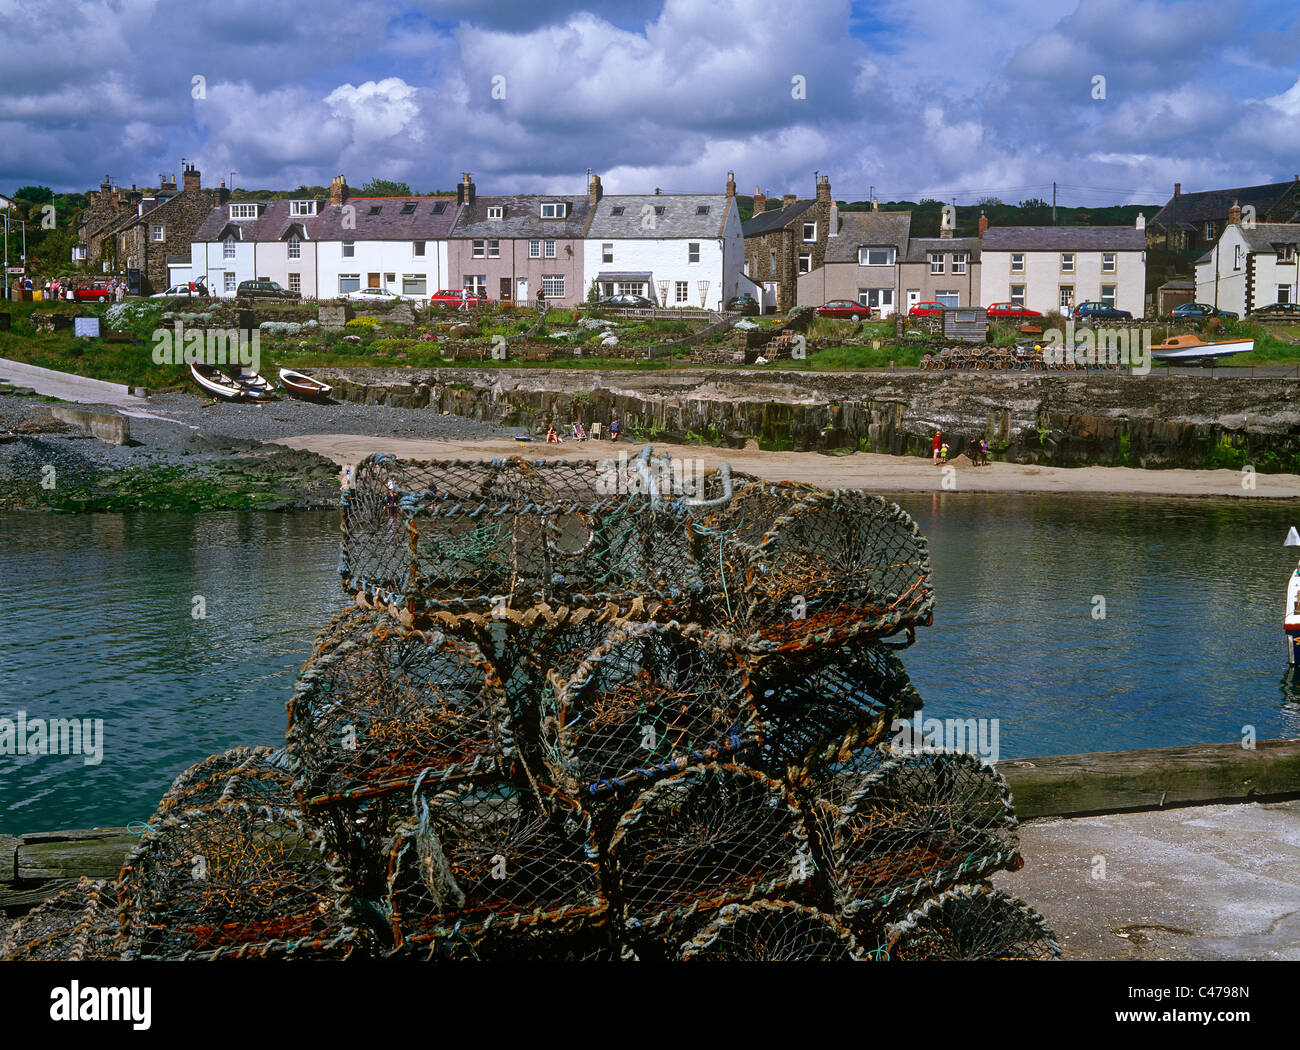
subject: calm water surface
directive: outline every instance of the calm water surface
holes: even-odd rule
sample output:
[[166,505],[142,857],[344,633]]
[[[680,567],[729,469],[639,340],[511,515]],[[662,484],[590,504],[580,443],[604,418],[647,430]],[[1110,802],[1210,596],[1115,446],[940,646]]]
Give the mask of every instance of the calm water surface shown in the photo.
[[[942,493],[899,497],[930,539],[938,599],[935,622],[903,656],[931,716],[998,718],[1002,758],[1240,739],[1243,724],[1255,726],[1259,738],[1300,735],[1300,709],[1290,695],[1280,631],[1284,587],[1295,558],[1280,544],[1295,512],[1288,503]],[[92,768],[79,757],[0,757],[0,832],[115,825],[148,818],[173,776],[202,757],[236,744],[283,743],[286,701],[316,632],[344,604],[336,572],[339,533],[336,513],[285,515],[231,512],[193,516],[150,514],[72,516],[0,515],[0,716],[104,718],[105,760]],[[192,617],[196,594],[205,598],[206,619]],[[1095,595],[1104,598],[1106,619],[1094,619]]]

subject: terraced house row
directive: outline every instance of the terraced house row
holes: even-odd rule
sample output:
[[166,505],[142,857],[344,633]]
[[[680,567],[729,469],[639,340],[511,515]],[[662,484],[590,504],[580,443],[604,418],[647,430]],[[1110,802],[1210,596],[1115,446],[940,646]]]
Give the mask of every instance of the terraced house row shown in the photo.
[[[200,279],[214,295],[232,297],[243,280],[270,280],[307,298],[330,298],[364,288],[382,288],[417,300],[443,289],[463,289],[505,302],[530,302],[541,292],[552,303],[575,306],[587,297],[593,283],[599,295],[638,294],[670,306],[717,308],[742,291],[743,245],[733,177],[729,176],[723,194],[604,194],[599,175],[589,175],[586,194],[516,194],[481,197],[470,174],[465,174],[455,196],[368,197],[353,195],[342,175],[333,178],[328,198],[231,200],[223,189],[209,203],[189,240],[188,251],[167,254],[164,271],[149,265],[145,293]],[[129,250],[118,256],[127,267],[143,265]],[[164,227],[157,243],[166,243],[171,236]],[[159,214],[156,204],[138,218]]]

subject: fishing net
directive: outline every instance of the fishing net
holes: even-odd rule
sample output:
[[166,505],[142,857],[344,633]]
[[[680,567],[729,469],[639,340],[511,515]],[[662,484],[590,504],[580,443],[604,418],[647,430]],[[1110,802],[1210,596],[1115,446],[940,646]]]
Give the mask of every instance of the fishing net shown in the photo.
[[948,890],[923,904],[887,929],[887,948],[890,959],[901,961],[943,960],[1054,960],[1060,957],[1061,949],[1043,917],[1028,905],[986,885],[963,885]]
[[321,841],[294,810],[234,803],[194,809],[172,808],[158,825],[148,829],[124,866],[119,884],[119,947],[125,957],[145,959],[248,958],[275,955],[347,955],[355,938],[344,932]]
[[737,962],[851,962],[863,959],[852,934],[832,916],[807,906],[778,900],[726,906],[697,934],[682,946],[678,957],[684,961]]
[[0,961],[73,961],[108,960],[118,958],[113,945],[116,939],[115,892],[113,886],[106,881],[81,877],[76,885],[61,892],[18,920],[0,942]]
[[702,760],[749,745],[758,739],[758,727],[741,666],[723,638],[705,631],[642,623],[615,629],[561,685],[556,678],[554,717],[545,720],[548,736],[547,764],[558,785],[571,794],[593,796],[652,780]]
[[702,764],[657,782],[642,791],[618,821],[608,849],[612,880],[616,881],[629,928],[649,932],[731,903],[789,894],[813,879],[814,871],[806,829],[795,801],[784,786],[756,771],[734,764]]
[[430,793],[420,787],[415,794],[416,819],[398,829],[391,846],[386,908],[391,917],[394,945],[403,951],[461,942],[490,955],[494,948],[484,943],[502,936],[517,944],[531,932],[541,941],[561,930],[595,951],[606,911],[589,823],[578,804],[549,792],[543,798],[508,781]]
[[219,803],[238,802],[284,807],[296,805],[292,777],[284,750],[267,747],[237,747],[210,757],[188,768],[177,777],[160,801],[154,821],[172,807],[196,808]]
[[764,725],[760,766],[795,783],[830,764],[845,762],[854,751],[873,748],[885,738],[895,720],[909,718],[923,704],[899,658],[891,649],[854,640],[847,646],[825,652],[796,652],[779,661],[764,662],[753,674],[751,686],[759,718]]
[[972,755],[958,751],[930,748],[909,752],[877,751],[878,765],[833,771],[817,779],[813,786],[820,798],[819,843],[828,851],[837,896],[844,916],[869,915],[935,892],[954,883],[978,878],[997,869],[1021,867],[1017,826],[1006,781],[993,768]]

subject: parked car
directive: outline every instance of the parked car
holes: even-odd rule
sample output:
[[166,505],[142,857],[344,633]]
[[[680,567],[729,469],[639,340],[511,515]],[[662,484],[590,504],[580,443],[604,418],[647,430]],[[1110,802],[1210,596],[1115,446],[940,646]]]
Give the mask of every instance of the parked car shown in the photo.
[[1099,301],[1086,301],[1077,305],[1072,315],[1073,319],[1080,322],[1084,322],[1096,320],[1132,320],[1131,312],[1113,307]]
[[352,301],[383,302],[392,303],[402,301],[404,297],[382,287],[374,288],[366,287],[345,294],[341,297]]
[[986,308],[986,313],[989,318],[1018,319],[1039,318],[1043,316],[1040,312],[1029,309],[1022,304],[1014,302],[1000,302],[993,304]]
[[936,301],[928,301],[924,302],[920,302],[911,307],[908,312],[908,316],[919,316],[942,315],[944,310],[944,304]]
[[1261,320],[1295,320],[1300,319],[1300,303],[1274,303],[1251,311],[1249,317]]
[[297,300],[301,299],[301,294],[282,288],[278,283],[271,281],[251,280],[238,283],[236,298],[263,298]]
[[615,307],[620,308],[635,308],[644,309],[657,307],[657,303],[644,296],[632,294],[622,294],[599,299],[595,305],[599,308]]
[[[437,305],[445,307],[459,307],[462,302],[462,289],[443,289],[430,296],[430,305]],[[470,292],[468,298],[469,306],[474,307],[481,307],[490,305],[491,301],[486,295]]]
[[1238,314],[1232,311],[1220,310],[1210,304],[1196,303],[1189,302],[1181,304],[1170,311],[1167,317],[1171,319],[1199,319],[1217,317],[1232,320],[1238,319]]
[[759,303],[750,295],[745,292],[728,300],[724,307],[730,311],[738,311],[747,316],[752,316],[760,313]]
[[74,288],[73,295],[77,301],[88,301],[107,302],[115,299],[115,291],[109,283],[101,281],[97,281]]
[[816,309],[819,316],[848,319],[854,321],[870,319],[872,309],[853,300],[841,299],[829,301]]
[[188,282],[170,286],[166,291],[152,294],[150,298],[205,297],[209,297],[210,294],[202,282]]

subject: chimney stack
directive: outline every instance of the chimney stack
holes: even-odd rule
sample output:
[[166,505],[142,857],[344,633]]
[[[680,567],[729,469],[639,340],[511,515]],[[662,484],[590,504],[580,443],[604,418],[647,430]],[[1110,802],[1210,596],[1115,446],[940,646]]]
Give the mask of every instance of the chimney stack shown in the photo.
[[786,208],[796,203],[797,199],[797,195],[793,193],[783,194],[782,203],[782,209]]
[[1135,224],[1135,228],[1139,230],[1145,230],[1145,226],[1146,224],[1144,214],[1139,212],[1136,218]]
[[953,226],[949,220],[949,212],[945,208],[941,213],[940,238],[952,238],[954,234]]
[[329,190],[329,203],[333,206],[341,206],[347,198],[348,190],[344,176],[340,174],[332,178]]
[[839,225],[838,210],[838,204],[832,199],[829,209],[827,236],[832,237],[838,236]]
[[736,184],[734,176],[734,172],[729,171],[726,184],[726,196],[732,198],[736,197]]
[[463,174],[463,181],[458,187],[458,202],[470,206],[474,204],[476,197],[476,190],[475,185],[472,180],[472,174],[467,172]]
[[1238,201],[1234,200],[1234,203],[1228,213],[1228,225],[1240,225],[1242,220],[1242,211]]
[[201,187],[200,174],[197,168],[192,165],[186,165],[183,172],[183,189],[185,193],[198,193]]
[[760,215],[766,210],[766,196],[761,192],[760,188],[756,186],[753,197],[754,202],[753,213],[756,217]]
[[1181,193],[1181,183],[1176,182],[1174,185],[1174,196],[1179,196]]
[[817,202],[830,204],[831,200],[831,190],[828,175],[820,175],[817,180],[816,193]]
[[978,222],[978,235],[981,240],[984,234],[989,227],[989,222],[985,214],[981,212]]
[[596,205],[600,200],[603,194],[603,191],[599,175],[591,174],[589,182],[588,195],[591,205]]
[[227,203],[230,197],[230,190],[226,187],[225,180],[220,180],[220,184],[216,192],[216,197],[218,205],[223,205]]

